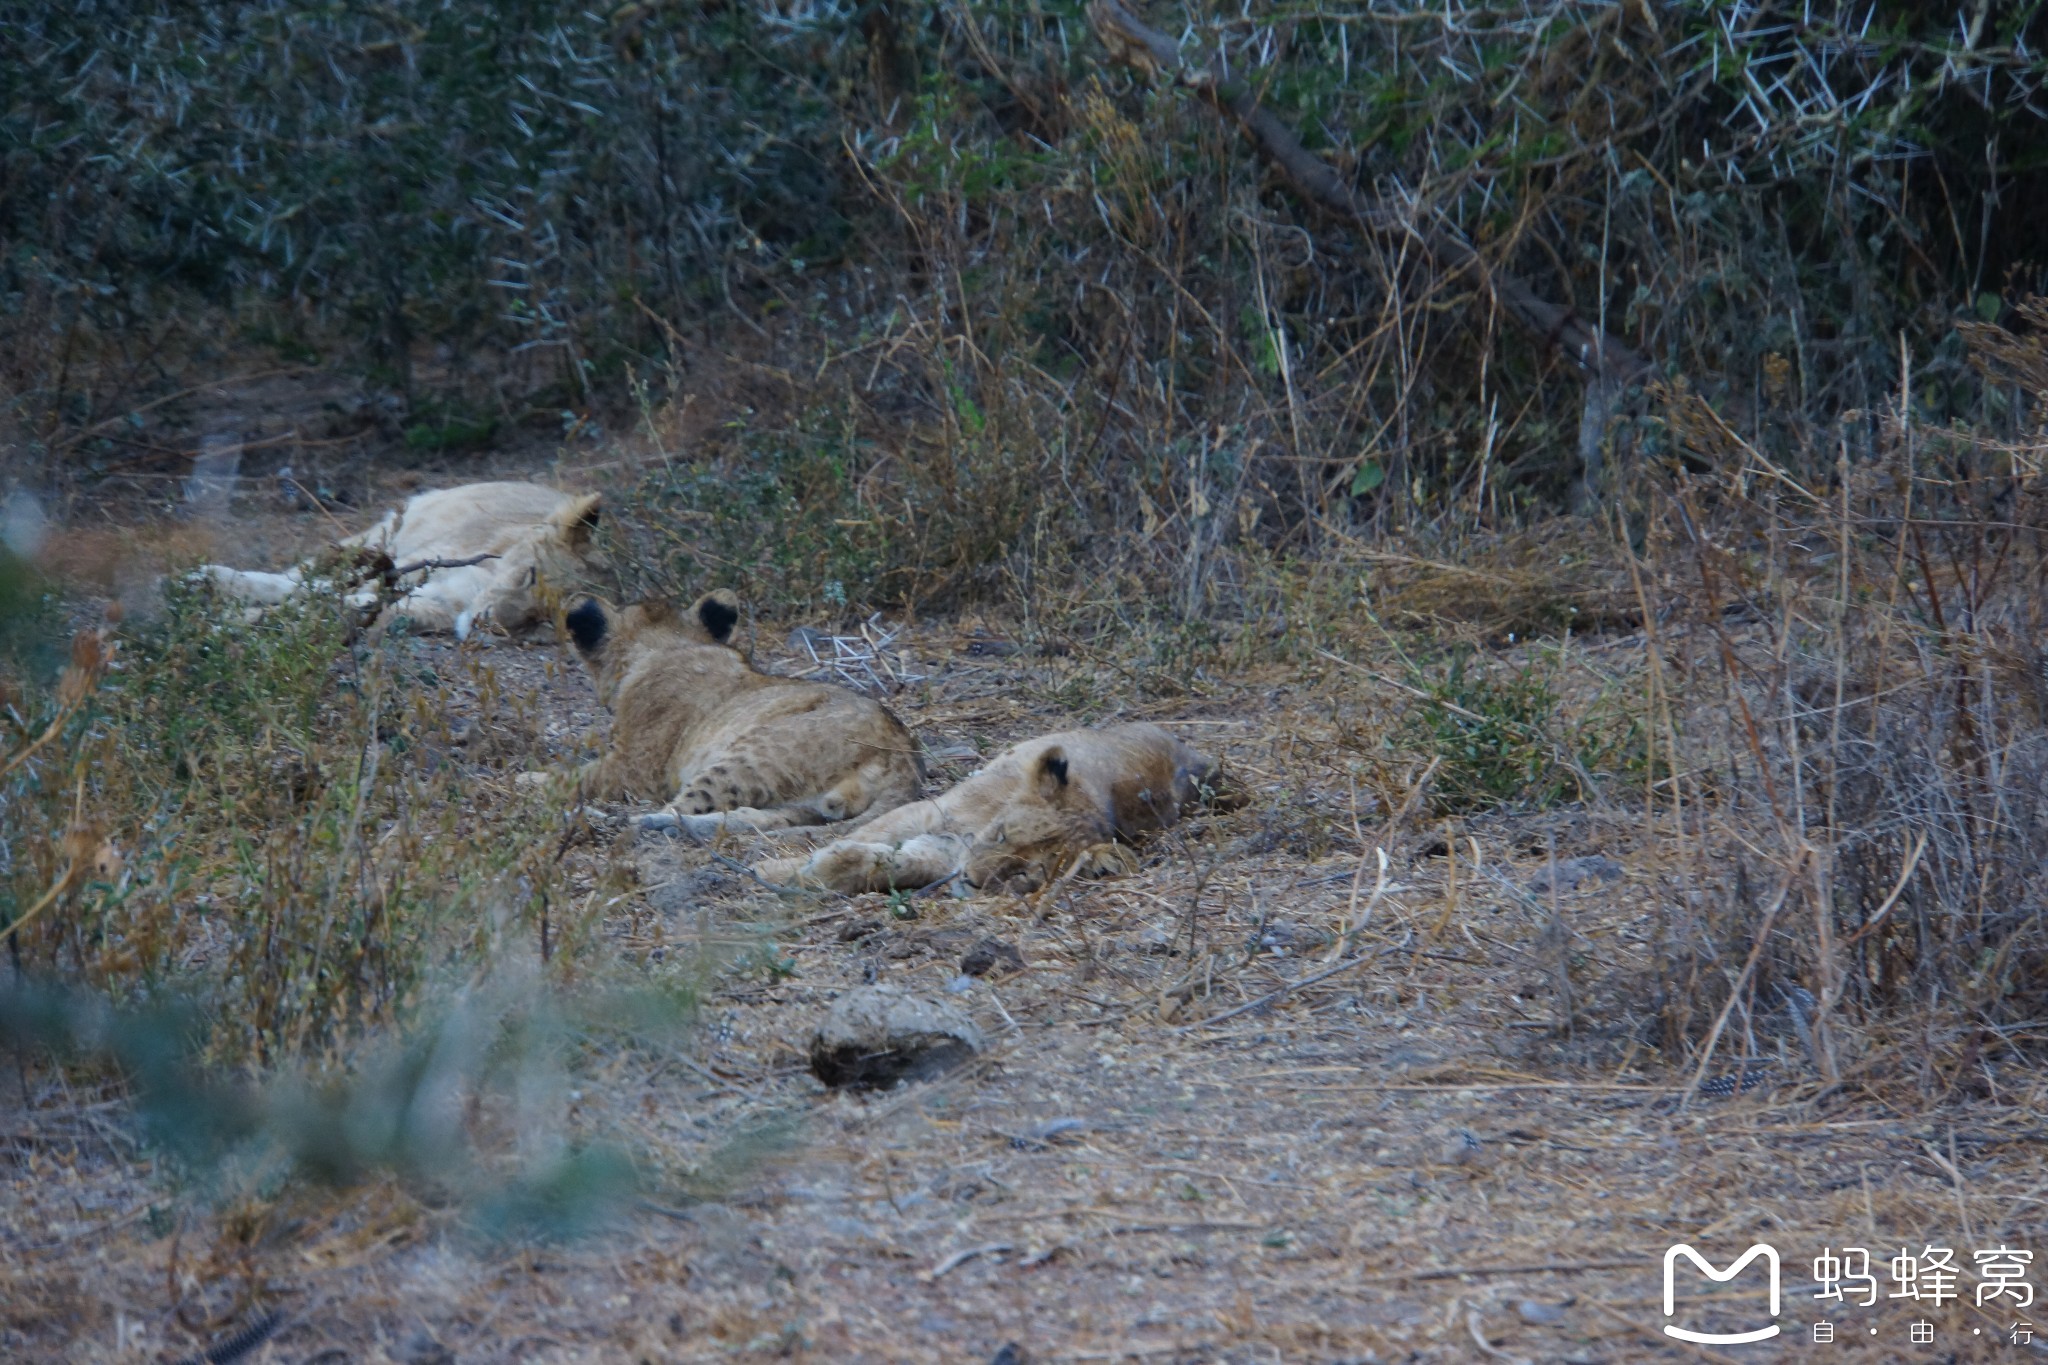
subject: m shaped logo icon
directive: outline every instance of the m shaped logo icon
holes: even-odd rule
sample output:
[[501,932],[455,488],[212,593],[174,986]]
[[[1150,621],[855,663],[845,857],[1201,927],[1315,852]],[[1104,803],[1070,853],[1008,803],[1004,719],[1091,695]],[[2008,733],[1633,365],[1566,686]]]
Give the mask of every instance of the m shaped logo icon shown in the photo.
[[[1712,1282],[1725,1283],[1731,1280],[1753,1261],[1762,1258],[1766,1263],[1769,1274],[1769,1309],[1772,1320],[1779,1315],[1781,1301],[1780,1264],[1778,1253],[1771,1245],[1758,1243],[1752,1246],[1724,1270],[1718,1270],[1689,1244],[1675,1244],[1668,1248],[1663,1259],[1663,1307],[1666,1318],[1675,1316],[1676,1304],[1674,1269],[1681,1256],[1689,1260]],[[1715,1345],[1739,1344],[1765,1340],[1779,1335],[1780,1327],[1773,1321],[1770,1325],[1745,1332],[1729,1333],[1698,1332],[1667,1323],[1663,1328],[1665,1335],[1688,1342]]]

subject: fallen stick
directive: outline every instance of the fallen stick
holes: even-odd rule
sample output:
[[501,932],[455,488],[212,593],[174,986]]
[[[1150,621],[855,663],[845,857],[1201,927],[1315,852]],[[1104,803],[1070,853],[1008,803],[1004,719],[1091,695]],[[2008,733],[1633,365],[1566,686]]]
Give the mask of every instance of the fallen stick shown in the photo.
[[1359,1277],[1353,1283],[1387,1283],[1418,1282],[1467,1277],[1534,1274],[1569,1274],[1600,1270],[1641,1269],[1644,1262],[1639,1257],[1630,1259],[1588,1260],[1569,1262],[1447,1266],[1394,1272]]
[[968,1261],[981,1256],[1004,1253],[1013,1249],[1011,1243],[991,1243],[956,1251],[937,1264],[924,1278],[927,1283],[936,1281]]
[[1197,1028],[1208,1027],[1276,1003],[1297,990],[1323,981],[1384,957],[1407,943],[1405,937],[1402,944],[1388,945],[1375,952],[1352,958],[1327,969],[1285,984],[1264,996],[1221,1013],[1182,1027],[1182,1032]]
[[1635,1333],[1666,1349],[1676,1348],[1688,1352],[1695,1358],[1711,1362],[1715,1365],[1740,1365],[1732,1357],[1691,1343],[1665,1337],[1599,1300],[1588,1297],[1580,1300]]
[[475,566],[485,561],[501,558],[497,553],[483,553],[465,559],[451,560],[432,558],[415,561],[393,568],[390,572],[390,577],[395,580],[415,572]]

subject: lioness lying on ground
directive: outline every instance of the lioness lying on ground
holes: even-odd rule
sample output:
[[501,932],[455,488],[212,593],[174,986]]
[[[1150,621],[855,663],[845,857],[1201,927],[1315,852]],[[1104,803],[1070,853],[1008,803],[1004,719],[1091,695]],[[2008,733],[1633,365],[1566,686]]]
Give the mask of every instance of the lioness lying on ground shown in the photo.
[[[381,551],[399,568],[423,564],[400,580],[402,595],[378,616],[380,626],[404,617],[417,632],[452,632],[464,639],[476,625],[487,622],[509,632],[524,631],[547,619],[537,587],[545,579],[559,591],[589,586],[591,571],[604,567],[590,540],[600,514],[600,494],[573,495],[532,483],[486,482],[421,493],[365,531],[337,542],[337,548]],[[308,586],[306,565],[273,574],[208,564],[196,573],[227,595],[258,606],[275,605]],[[351,592],[348,604],[366,611],[377,602],[374,588]]]
[[848,893],[918,888],[964,873],[969,884],[1029,892],[1068,872],[1128,870],[1131,856],[1119,843],[1173,825],[1187,806],[1202,797],[1216,776],[1215,764],[1155,724],[1134,723],[1039,737],[1014,746],[942,795],[893,810],[805,856],[770,859],[754,869],[764,881]]
[[917,745],[900,721],[876,701],[841,687],[759,673],[726,644],[738,619],[737,598],[725,590],[708,593],[682,614],[659,602],[619,609],[585,596],[565,611],[561,624],[592,672],[599,700],[614,713],[608,752],[582,770],[579,787],[587,798],[673,798],[667,811],[639,818],[645,828],[679,828],[696,838],[709,837],[725,824],[765,831],[838,822],[912,801],[920,794],[923,776]]

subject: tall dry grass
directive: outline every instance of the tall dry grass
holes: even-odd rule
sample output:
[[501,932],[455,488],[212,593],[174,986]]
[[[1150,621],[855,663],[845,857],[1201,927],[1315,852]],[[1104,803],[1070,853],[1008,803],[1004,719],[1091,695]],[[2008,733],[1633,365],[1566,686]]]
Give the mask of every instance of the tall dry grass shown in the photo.
[[[662,964],[626,964],[599,936],[594,895],[572,895],[560,854],[578,829],[553,792],[509,780],[540,760],[541,719],[475,654],[430,659],[406,637],[356,637],[338,603],[315,596],[245,622],[238,608],[172,581],[161,620],[78,629],[60,670],[33,650],[11,650],[0,675],[0,1034],[24,1103],[55,1085],[107,1085],[136,1106],[140,1136],[183,1192],[223,1203],[272,1201],[289,1178],[348,1183],[394,1174],[436,1199],[458,1199],[485,1230],[552,1235],[587,1227],[659,1168],[575,1121],[561,1099],[591,1058],[675,1046],[693,1015],[703,965],[680,950]],[[15,643],[62,632],[61,601],[6,556]]]
[[[1835,432],[1833,469],[1812,449],[1792,467],[1682,394],[1669,407],[1670,432],[1710,469],[1678,475],[1613,525],[1648,602],[1661,595],[1670,609],[1652,612],[1646,689],[1674,781],[1645,785],[1640,812],[1687,870],[1688,900],[1660,924],[1662,1040],[1706,1068],[1710,1053],[1749,1054],[1763,1025],[1800,1039],[1801,1063],[1829,1086],[1886,1074],[1911,1078],[1931,1099],[1984,1088],[1979,1061],[2036,1049],[2048,978],[2043,975],[2048,737],[2042,631],[2047,507],[2040,481],[2048,430],[2005,440],[1919,420],[1905,399]],[[2000,381],[2040,370],[2042,341],[2000,332],[1977,355]],[[1915,375],[1902,367],[1897,392],[1915,393]]]

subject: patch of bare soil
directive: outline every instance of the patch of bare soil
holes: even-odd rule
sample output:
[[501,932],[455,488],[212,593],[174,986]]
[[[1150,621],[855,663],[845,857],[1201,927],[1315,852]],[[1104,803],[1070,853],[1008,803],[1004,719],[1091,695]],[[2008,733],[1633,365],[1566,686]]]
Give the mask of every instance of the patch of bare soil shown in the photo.
[[[1759,997],[1720,1054],[1759,1059],[1753,1087],[1722,1063],[1694,1096],[1647,1042],[1649,959],[1660,911],[1691,894],[1666,871],[1658,832],[1619,810],[1472,822],[1450,841],[1393,829],[1355,794],[1349,738],[1371,698],[1353,673],[1272,668],[1160,700],[1111,659],[1009,652],[963,630],[928,622],[900,640],[922,680],[891,698],[951,781],[982,751],[1076,720],[1161,719],[1223,757],[1256,796],[1247,810],[1195,821],[1147,848],[1139,874],[1057,887],[1033,902],[1009,896],[778,897],[732,870],[758,851],[736,839],[715,850],[638,834],[611,810],[572,857],[579,885],[606,898],[605,931],[629,961],[700,949],[725,964],[708,994],[694,1054],[601,1067],[574,1099],[577,1123],[682,1173],[749,1131],[784,1134],[704,1198],[658,1193],[588,1241],[506,1250],[394,1185],[213,1213],[173,1199],[125,1128],[118,1100],[22,1075],[0,1086],[0,1159],[7,1183],[0,1337],[19,1358],[161,1362],[225,1340],[266,1309],[283,1317],[244,1361],[1313,1361],[1978,1360],[2026,1358],[2010,1330],[2031,1313],[2010,1296],[1980,1306],[1974,1251],[2039,1241],[2043,1084],[1933,1077],[1931,1106],[1871,1056],[1824,1094],[1790,1015]],[[872,980],[965,1006],[989,1042],[981,1057],[942,1078],[869,1094],[826,1091],[804,1062],[808,1030],[838,993]],[[553,645],[470,645],[561,766],[589,752],[606,725],[585,678]],[[1757,1241],[1783,1257],[1782,1336],[1755,1346],[1694,1346],[1663,1335],[1666,1322],[1730,1333],[1768,1321],[1761,1276],[1683,1281],[1678,1319],[1662,1311],[1662,1256],[1683,1240],[1722,1266]],[[1954,1251],[1956,1302],[1894,1300],[1890,1259],[1932,1245]],[[1867,1247],[1878,1303],[1816,1299],[1816,1257]],[[766,626],[755,635],[763,665],[809,668]]]

